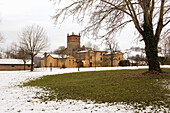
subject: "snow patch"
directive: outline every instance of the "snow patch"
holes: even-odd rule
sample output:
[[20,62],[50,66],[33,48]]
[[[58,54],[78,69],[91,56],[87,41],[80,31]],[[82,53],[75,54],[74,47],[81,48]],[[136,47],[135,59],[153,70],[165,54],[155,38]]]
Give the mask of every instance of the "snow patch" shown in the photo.
[[[129,105],[125,105],[121,103],[116,105],[113,105],[108,103],[96,104],[90,101],[86,102],[73,100],[67,100],[69,99],[62,101],[58,100],[54,101],[42,102],[38,99],[34,98],[35,97],[37,92],[43,92],[44,90],[40,88],[36,87],[22,87],[16,86],[21,84],[24,82],[41,77],[45,75],[61,74],[64,73],[77,72],[77,68],[68,68],[64,69],[54,68],[53,69],[51,73],[50,68],[38,68],[40,69],[36,69],[34,72],[24,71],[0,71],[0,80],[1,78],[0,87],[0,113],[6,113],[4,112],[11,113],[15,113],[19,112],[24,113],[72,113],[92,113],[90,112],[97,113],[115,113],[113,112],[120,113],[131,113],[137,111],[136,109]],[[141,66],[137,67],[106,67],[88,68],[80,68],[80,71],[92,71],[107,70],[111,70],[132,69],[140,69],[149,68],[146,66]],[[145,112],[152,112],[152,111],[149,107],[147,108],[146,108]],[[170,68],[170,66],[162,66],[160,67],[166,68]],[[170,109],[166,109],[167,112]]]

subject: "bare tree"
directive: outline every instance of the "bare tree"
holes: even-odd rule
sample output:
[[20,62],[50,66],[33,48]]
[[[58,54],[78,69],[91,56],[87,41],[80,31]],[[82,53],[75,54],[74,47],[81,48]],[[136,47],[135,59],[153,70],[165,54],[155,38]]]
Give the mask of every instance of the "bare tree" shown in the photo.
[[161,53],[162,53],[164,57],[160,59],[164,62],[162,63],[166,62],[170,62],[170,36],[166,36],[168,37],[164,37],[161,41],[160,48],[161,46]]
[[110,58],[111,66],[113,66],[113,59],[115,52],[117,52],[119,49],[118,42],[113,38],[107,38],[105,39],[106,51],[107,49],[110,53],[111,57]]
[[[0,32],[0,43],[3,43],[5,39],[4,38],[2,34]],[[2,51],[2,48],[0,46],[0,51]]]
[[[161,34],[163,34],[163,28],[165,28],[169,23],[170,22],[169,17],[170,8],[169,7],[170,1],[168,0],[74,0],[71,4],[61,9],[58,9],[54,18],[56,22],[59,21],[59,17],[61,17],[63,22],[68,16],[72,16],[77,19],[78,22],[83,22],[85,16],[89,14],[90,18],[88,24],[84,30],[84,34],[86,34],[90,32],[95,36],[97,37],[97,35],[104,31],[103,35],[98,38],[104,38],[113,37],[115,33],[116,33],[124,28],[128,23],[133,22],[134,25],[141,37],[141,41],[144,41],[145,45],[145,49],[150,72],[157,72],[157,73],[161,72],[158,56],[158,49],[157,49]],[[62,2],[62,0],[59,1]]]
[[16,43],[14,42],[13,41],[10,45],[9,47],[8,45],[6,52],[5,51],[6,55],[6,58],[10,58],[17,59],[18,57],[18,47]]
[[7,49],[6,55],[7,53],[7,58],[22,59],[24,64],[24,71],[25,69],[25,65],[28,60],[30,60],[28,55],[26,51],[26,48],[21,48],[21,46],[17,46],[19,45],[15,42],[12,42],[10,47],[8,51]]
[[4,39],[4,38],[0,32],[0,41],[1,43]]
[[66,58],[65,60],[66,54],[66,50],[65,52],[66,48],[65,46],[60,46],[56,51],[55,49],[55,53],[60,55],[61,56],[62,68],[65,68],[65,62]]
[[86,43],[86,47],[89,49],[92,49],[92,45],[91,41],[89,41]]
[[92,49],[92,50],[97,51],[99,50],[99,46],[95,44],[93,44]]
[[25,51],[22,47],[19,51],[18,55],[20,56],[18,58],[23,60],[24,64],[24,71],[25,69],[25,65],[29,59],[29,57],[26,51],[26,49]]
[[26,64],[30,59],[29,55],[27,54],[28,52],[27,53],[27,48],[20,47],[18,51],[18,55],[17,55],[19,59],[22,59],[24,64],[24,69],[25,71],[25,66]]
[[58,49],[54,50],[55,55],[56,54],[60,54],[65,53],[66,47],[64,46],[59,46]]
[[31,60],[31,71],[33,71],[33,62],[34,58],[40,51],[48,46],[48,38],[44,29],[41,27],[37,25],[30,25],[32,26],[28,26],[24,28],[20,36],[20,48],[25,51],[26,51],[29,56],[30,54]]
[[17,59],[19,55],[18,54],[18,49],[19,49],[16,42],[12,42],[9,49],[9,54],[10,58],[12,58]]
[[[86,44],[86,46],[88,50],[88,55],[89,67],[91,66],[90,63],[91,59],[92,61],[92,56],[94,56],[95,60],[95,67],[96,69],[97,62],[96,61],[97,51],[99,50],[99,46],[95,44],[92,44],[91,41],[88,41]],[[92,50],[94,53],[94,55],[92,55],[90,50]]]

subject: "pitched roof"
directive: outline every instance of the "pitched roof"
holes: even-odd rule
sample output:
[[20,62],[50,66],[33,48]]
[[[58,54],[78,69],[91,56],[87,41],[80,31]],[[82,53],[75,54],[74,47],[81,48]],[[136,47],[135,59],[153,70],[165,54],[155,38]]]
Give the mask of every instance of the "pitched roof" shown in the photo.
[[54,54],[49,54],[51,57],[56,58],[67,58],[71,56],[66,55],[60,56],[62,55]]
[[79,53],[87,53],[88,51],[101,52],[106,52],[106,51],[94,50],[83,50],[81,51],[76,52]]
[[78,53],[87,53],[89,51],[87,50],[83,50],[81,51],[76,52]]
[[[0,59],[0,64],[24,64],[23,60],[21,59]],[[27,61],[29,62],[26,62],[26,64],[31,64],[31,61]]]
[[[109,51],[105,54],[103,55],[111,55],[111,52]],[[119,53],[124,54],[121,52],[114,52],[113,55],[115,55]]]

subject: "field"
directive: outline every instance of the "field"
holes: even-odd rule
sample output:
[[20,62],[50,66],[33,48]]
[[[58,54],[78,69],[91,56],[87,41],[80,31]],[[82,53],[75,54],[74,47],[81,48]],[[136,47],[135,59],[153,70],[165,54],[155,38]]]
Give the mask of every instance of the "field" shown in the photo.
[[142,110],[146,110],[151,105],[150,109],[168,109],[170,104],[169,99],[170,89],[169,91],[170,73],[170,69],[165,69],[162,71],[166,72],[159,75],[142,75],[146,70],[115,70],[84,72],[74,73],[70,73],[55,75],[49,75],[24,83],[24,86],[30,86],[43,88],[44,90],[49,91],[44,93],[37,92],[36,98],[41,99],[42,102],[54,101],[56,98],[60,100],[70,99],[75,100],[82,100],[85,102],[92,101],[96,103],[111,103],[115,105],[121,103],[133,106],[134,109]]
[[[159,91],[160,96],[158,100],[163,100],[155,103],[151,100],[152,104],[148,104],[152,106],[147,106],[147,104],[141,104],[133,102],[129,101],[129,103],[122,102],[116,101],[120,98],[115,98],[110,100],[106,99],[104,95],[99,95],[100,98],[96,99],[92,94],[103,93],[100,91],[108,91],[107,87],[113,88],[120,87],[118,84],[113,85],[113,80],[117,84],[121,79],[122,75],[122,86],[127,77],[124,74],[131,76],[131,74],[128,74],[127,71],[138,72],[138,68],[139,69],[147,69],[147,66],[140,66],[136,67],[134,66],[132,67],[110,67],[84,68],[80,68],[80,73],[75,73],[78,72],[77,68],[65,68],[67,69],[53,68],[52,72],[49,68],[35,68],[34,72],[26,71],[0,71],[0,80],[1,78],[0,87],[0,113],[123,113],[146,112],[169,112],[168,104],[168,99],[169,99],[168,95],[160,94]],[[162,90],[162,85],[165,89],[169,85],[169,74],[164,72],[163,74],[154,78],[150,76],[154,83],[154,79],[158,85]],[[42,84],[39,86],[35,84],[31,85],[23,86],[24,83],[28,83],[29,81],[33,81],[37,79],[42,79],[45,77],[49,78],[54,77],[58,77],[54,79],[60,81],[56,84],[50,79],[44,83],[52,84],[48,86]],[[72,87],[77,87],[77,90],[73,89],[75,94],[82,87],[86,89],[81,91],[87,90],[83,97],[82,94],[75,95],[65,95],[66,93],[70,94],[70,88],[68,88],[68,84]],[[90,84],[91,79],[91,85],[94,81],[94,84],[98,85],[99,90],[94,91],[93,87],[98,88],[92,84],[89,89],[89,85],[87,88],[82,84],[87,85],[84,83]],[[135,80],[136,76],[142,77],[139,73],[135,73],[131,79]],[[161,68],[168,68],[164,71],[169,72],[170,66],[165,65]],[[102,72],[102,73],[106,71],[109,78],[107,76],[100,74],[96,74]],[[63,87],[62,88],[57,86],[58,88],[54,89],[53,87],[58,84]],[[121,72],[125,73],[120,76],[120,77],[116,75]],[[121,90],[114,91],[123,93],[123,89]],[[112,93],[116,96],[120,96],[113,92]],[[170,90],[165,90],[165,94],[168,92]],[[139,70],[141,73],[146,70]],[[84,73],[83,77],[78,74],[82,74]],[[92,73],[92,75],[88,75],[87,73]],[[81,87],[79,87],[75,84],[79,84]],[[89,90],[89,95],[93,96],[87,96],[88,92]],[[103,78],[101,79],[97,81],[98,78]],[[115,75],[112,75],[114,71]],[[93,77],[94,75],[99,77]],[[59,94],[63,94],[60,97]],[[126,87],[127,84],[123,85]],[[60,91],[59,93],[59,88],[61,88]],[[114,80],[115,76],[117,78]],[[106,97],[111,97],[107,95]],[[67,76],[69,76],[67,80]],[[133,97],[137,97],[136,95]],[[88,77],[91,76],[91,78]],[[116,89],[122,89],[118,88]]]

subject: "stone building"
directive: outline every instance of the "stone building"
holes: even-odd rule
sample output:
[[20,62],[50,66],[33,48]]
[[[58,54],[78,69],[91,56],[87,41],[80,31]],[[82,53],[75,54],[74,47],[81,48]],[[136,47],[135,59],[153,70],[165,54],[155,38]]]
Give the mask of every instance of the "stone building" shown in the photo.
[[[64,56],[53,54],[47,54],[49,55],[45,54],[43,59],[41,59],[41,67],[58,67],[69,68],[73,68],[77,67],[76,60],[76,58],[72,56],[70,56],[64,55]],[[44,59],[45,58],[47,59]]]
[[[120,60],[123,60],[123,53],[119,52],[113,55],[113,60],[111,60],[111,55],[108,54],[107,51],[100,51],[92,50],[91,48],[87,48],[83,45],[81,48],[80,40],[81,38],[79,33],[79,35],[75,35],[73,32],[70,36],[68,33],[67,38],[67,48],[61,53],[63,54],[58,53],[58,55],[52,55],[54,54],[46,55],[41,61],[41,67],[63,67],[63,65],[66,67],[73,67],[73,68],[78,66],[85,67],[96,67],[107,66],[111,66],[111,61],[113,61],[113,66],[118,66]],[[60,57],[63,55],[64,52],[65,57],[63,58]]]
[[[109,67],[108,66],[110,67],[113,63],[114,68],[115,67],[119,66],[119,62],[122,60],[124,60],[123,55],[123,53],[121,52],[115,52],[113,55],[113,57],[111,54],[107,53],[103,55],[103,66]],[[112,64],[110,63],[113,62]],[[113,59],[112,60],[112,58],[113,58]]]
[[19,59],[0,59],[0,71],[3,71],[8,70],[6,71],[13,70],[30,70],[31,68],[31,62],[29,61],[25,63],[27,64],[24,64],[23,60]]
[[65,51],[66,54],[69,55],[76,56],[76,52],[80,50],[81,50],[80,43],[80,33],[79,35],[75,35],[73,32],[72,35],[67,34],[67,47]]
[[103,66],[103,55],[106,54],[106,51],[100,51],[88,50],[85,50],[77,52],[77,60],[78,58],[81,62],[81,67],[99,67]]

